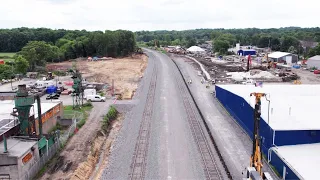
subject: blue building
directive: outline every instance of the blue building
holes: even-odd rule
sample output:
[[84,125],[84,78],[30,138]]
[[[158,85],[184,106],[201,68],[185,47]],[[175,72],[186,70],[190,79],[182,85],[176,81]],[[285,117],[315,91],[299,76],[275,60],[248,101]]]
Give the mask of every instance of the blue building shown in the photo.
[[241,49],[236,53],[239,55],[243,56],[252,55],[250,56],[255,55],[256,55],[256,51],[253,49]]
[[262,150],[265,155],[278,172],[282,175],[285,168],[286,179],[305,179],[313,174],[309,164],[305,164],[306,169],[298,168],[298,162],[302,163],[308,160],[309,154],[314,151],[318,150],[318,155],[314,158],[318,157],[320,161],[320,144],[304,150],[302,155],[296,154],[296,149],[303,149],[300,147],[316,143],[320,143],[320,120],[316,118],[318,113],[318,106],[317,104],[320,100],[320,85],[263,85],[263,87],[256,87],[253,85],[216,85],[216,97],[229,113],[246,132],[253,139],[253,109],[255,100],[254,97],[250,97],[250,93],[257,92],[267,93],[267,97],[261,100],[261,110],[260,133],[262,140]]

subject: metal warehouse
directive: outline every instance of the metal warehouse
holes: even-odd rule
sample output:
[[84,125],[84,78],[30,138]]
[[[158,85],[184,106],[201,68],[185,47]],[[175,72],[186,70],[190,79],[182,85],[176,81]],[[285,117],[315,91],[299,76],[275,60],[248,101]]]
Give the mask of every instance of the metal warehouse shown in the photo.
[[[251,138],[253,134],[253,117],[254,97],[250,97],[250,93],[257,92],[265,93],[268,95],[261,100],[261,110],[260,133],[262,140],[262,147],[263,153],[267,156],[269,161],[277,170],[282,175],[285,170],[285,177],[289,179],[298,179],[310,177],[310,168],[303,169],[299,168],[297,161],[302,163],[308,159],[308,155],[317,149],[318,150],[320,145],[316,146],[311,146],[303,151],[304,156],[300,156],[298,161],[296,157],[298,156],[296,149],[302,149],[300,146],[308,145],[320,142],[320,121],[317,119],[318,113],[317,103],[320,99],[320,85],[270,85],[272,84],[261,87],[256,87],[253,85],[216,85],[216,96],[219,101]],[[318,153],[317,157],[320,158],[320,153]],[[308,168],[307,164],[303,164]]]

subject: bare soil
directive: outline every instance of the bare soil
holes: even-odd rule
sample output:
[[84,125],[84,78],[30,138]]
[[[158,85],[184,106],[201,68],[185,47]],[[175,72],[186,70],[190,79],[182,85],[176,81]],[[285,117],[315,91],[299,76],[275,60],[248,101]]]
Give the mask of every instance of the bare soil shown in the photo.
[[[80,71],[85,79],[90,82],[104,83],[107,84],[112,85],[112,81],[114,81],[115,91],[121,94],[135,92],[138,86],[138,83],[143,76],[144,71],[147,65],[147,56],[143,54],[135,54],[131,56],[123,58],[118,58],[109,60],[99,61],[90,61],[78,59],[76,62],[76,66]],[[64,62],[60,63],[50,64],[50,66],[65,67],[72,67],[73,62]]]

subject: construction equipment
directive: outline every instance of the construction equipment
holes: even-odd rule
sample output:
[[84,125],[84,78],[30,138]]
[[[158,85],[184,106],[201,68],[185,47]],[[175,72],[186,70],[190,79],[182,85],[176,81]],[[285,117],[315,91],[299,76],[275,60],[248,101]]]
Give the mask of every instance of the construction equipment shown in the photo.
[[250,96],[255,96],[254,120],[253,143],[253,149],[252,154],[250,158],[250,165],[247,169],[246,178],[250,180],[258,180],[263,179],[270,180],[272,179],[269,173],[267,172],[263,172],[262,169],[263,166],[262,161],[261,140],[259,133],[260,127],[261,106],[261,98],[266,96],[266,94],[264,93],[251,93]]
[[75,67],[73,71],[73,69],[68,70],[74,75],[71,78],[73,79],[73,83],[72,88],[75,90],[72,92],[73,102],[73,109],[78,109],[80,108],[80,104],[83,105],[83,99],[84,93],[83,95],[84,88],[82,84],[83,81],[81,73]]
[[50,80],[54,79],[54,76],[52,72],[48,72],[46,79],[46,80]]
[[295,79],[294,84],[301,84],[301,81],[297,80],[296,81]]

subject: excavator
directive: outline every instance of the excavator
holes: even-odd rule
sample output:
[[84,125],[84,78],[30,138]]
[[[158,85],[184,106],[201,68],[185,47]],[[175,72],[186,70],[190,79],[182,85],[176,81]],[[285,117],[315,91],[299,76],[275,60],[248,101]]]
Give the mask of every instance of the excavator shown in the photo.
[[252,153],[250,157],[250,166],[246,168],[246,180],[272,180],[272,178],[268,172],[263,172],[262,170],[263,164],[261,146],[261,139],[259,133],[260,126],[261,106],[261,98],[266,96],[266,94],[264,93],[251,93],[250,96],[255,96],[254,120],[254,129],[253,136],[254,134],[253,141],[253,149]]

